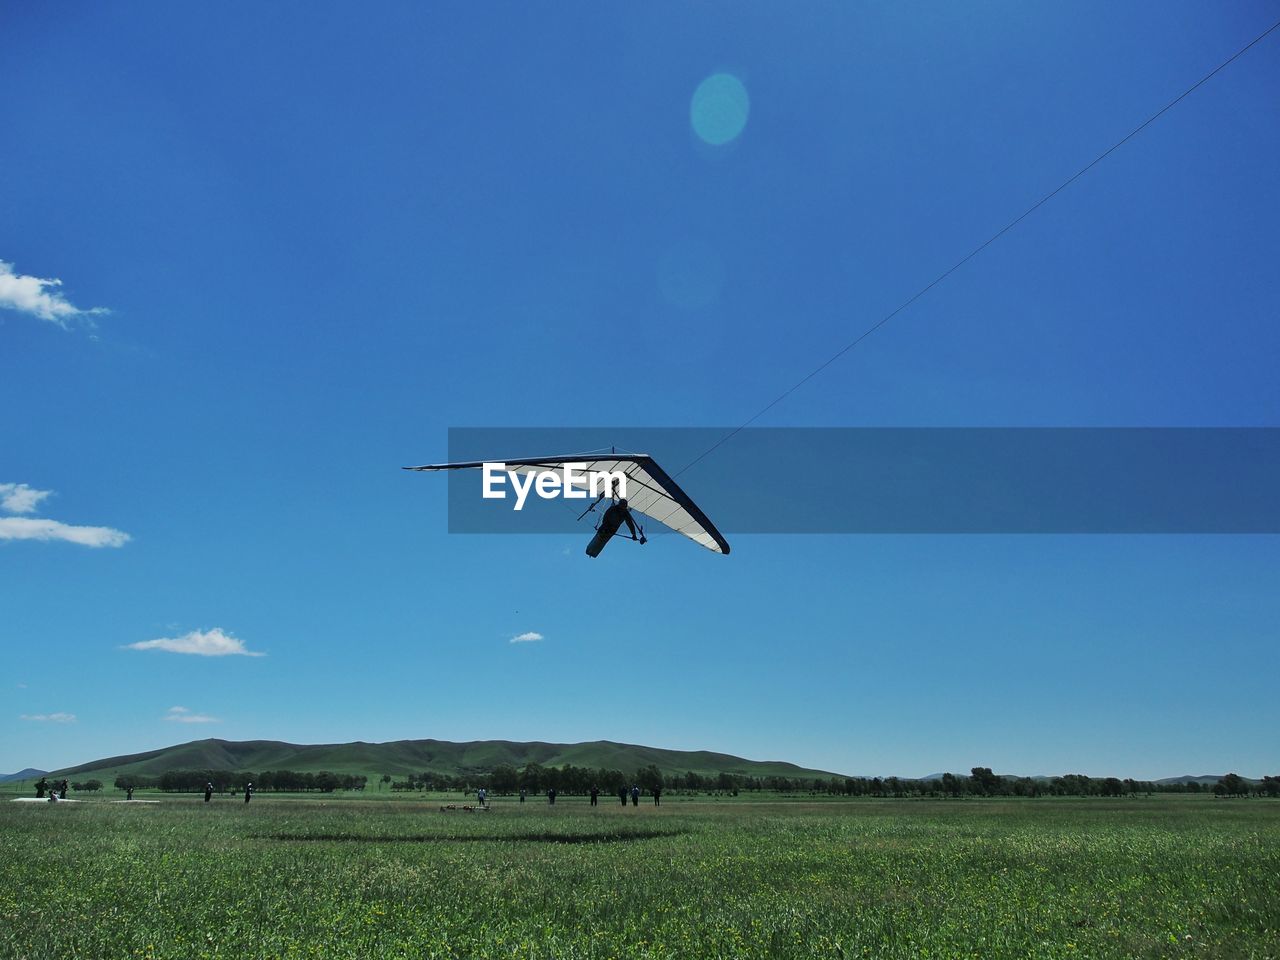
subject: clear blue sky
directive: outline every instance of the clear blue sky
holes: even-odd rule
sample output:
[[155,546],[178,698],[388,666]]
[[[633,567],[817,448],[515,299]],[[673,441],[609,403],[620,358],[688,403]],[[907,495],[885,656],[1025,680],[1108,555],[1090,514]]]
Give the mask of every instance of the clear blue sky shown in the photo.
[[[737,424],[1274,20],[1275,4],[853,4],[466,5],[15,6],[2,13],[3,171],[0,186],[0,478],[0,662],[0,770],[51,767],[208,736],[320,742],[409,738],[626,741],[782,759],[847,773],[919,775],[980,764],[1011,773],[1280,773],[1280,750],[1268,715],[1280,666],[1280,544],[1275,537],[738,536],[727,559],[671,537],[586,561],[580,536],[447,536],[444,480],[398,467],[445,458],[448,426]],[[1280,420],[1280,178],[1280,33],[1254,49],[940,287],[763,418],[764,425],[1276,425]],[[695,89],[717,72],[737,77],[750,100],[739,135],[713,146],[690,123]],[[128,645],[181,640],[266,654],[205,656]],[[712,455],[682,480],[717,470]]]

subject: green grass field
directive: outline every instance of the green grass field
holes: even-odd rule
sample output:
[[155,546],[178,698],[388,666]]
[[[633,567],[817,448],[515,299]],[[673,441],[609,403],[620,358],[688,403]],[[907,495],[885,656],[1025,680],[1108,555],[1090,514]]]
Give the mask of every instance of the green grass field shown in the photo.
[[681,803],[623,809],[614,801],[593,810],[576,797],[558,803],[498,801],[490,814],[440,813],[438,803],[260,798],[250,803],[167,797],[159,805],[0,803],[0,957],[379,957],[681,957],[1280,957],[1280,802],[1195,799],[768,803]]

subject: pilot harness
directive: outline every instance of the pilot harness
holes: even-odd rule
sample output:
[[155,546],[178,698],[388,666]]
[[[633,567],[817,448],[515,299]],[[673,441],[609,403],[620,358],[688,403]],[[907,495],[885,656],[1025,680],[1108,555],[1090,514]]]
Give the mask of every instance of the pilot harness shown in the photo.
[[[647,541],[643,526],[637,518],[635,514],[628,506],[627,510],[638,531],[638,535],[621,535],[621,525],[613,536],[643,544]],[[597,498],[577,519],[581,520],[589,513],[595,513],[597,505],[607,496],[602,492]],[[598,513],[593,528],[598,533],[604,515]],[[611,504],[617,501],[617,497],[610,497]]]

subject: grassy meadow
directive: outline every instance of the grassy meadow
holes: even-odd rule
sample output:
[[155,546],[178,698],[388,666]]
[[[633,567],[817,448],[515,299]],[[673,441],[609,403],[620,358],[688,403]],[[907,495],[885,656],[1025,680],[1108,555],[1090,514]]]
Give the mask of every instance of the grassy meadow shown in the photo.
[[713,957],[1183,957],[1272,958],[1280,956],[1280,802],[1177,797],[1126,800],[750,802],[681,802],[622,809],[615,799],[593,810],[580,798],[518,803],[499,797],[490,813],[439,812],[439,802],[257,797],[252,803],[167,796],[158,804],[108,803],[109,796],[76,804],[0,803],[0,957],[328,958],[511,957],[582,958]]

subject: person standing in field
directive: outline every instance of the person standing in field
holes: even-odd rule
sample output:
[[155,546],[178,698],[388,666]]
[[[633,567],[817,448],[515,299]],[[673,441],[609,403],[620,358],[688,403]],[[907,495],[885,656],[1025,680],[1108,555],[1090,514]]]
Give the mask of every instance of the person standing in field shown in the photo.
[[131,785],[126,788],[126,801],[132,801],[133,797],[134,787]]
[[526,799],[527,791],[525,787],[521,787],[519,794],[519,802],[523,804]]
[[556,792],[554,788],[549,788],[547,794],[549,805],[554,805],[556,797]]
[[483,808],[486,807],[486,790],[483,788],[478,788],[477,795],[478,805]]
[[45,794],[48,788],[48,780],[44,777],[41,778],[36,785],[36,799],[45,799]]
[[590,791],[590,805],[594,807],[598,805],[599,789],[598,787],[593,785]]
[[210,803],[213,792],[213,786],[211,782],[206,782],[206,786],[204,792],[204,803]]
[[625,809],[627,802],[627,790],[624,783],[619,789],[619,796],[621,804]]
[[249,804],[253,790],[253,786],[252,782],[248,782],[245,787],[244,798],[244,804]]
[[631,789],[632,806],[638,806],[638,803],[640,792],[638,785],[634,785]]
[[68,782],[65,778],[61,783],[60,798],[64,800],[67,799],[68,786]]
[[656,806],[660,805],[661,787],[655,786],[651,789],[654,805]]

